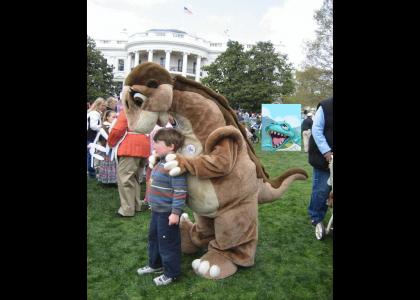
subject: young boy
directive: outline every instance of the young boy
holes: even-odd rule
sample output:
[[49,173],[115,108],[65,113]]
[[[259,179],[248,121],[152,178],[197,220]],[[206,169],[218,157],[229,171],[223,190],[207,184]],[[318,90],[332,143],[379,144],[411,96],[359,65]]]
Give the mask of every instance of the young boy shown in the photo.
[[164,167],[166,154],[174,153],[182,147],[185,138],[180,132],[172,128],[162,128],[153,136],[155,154],[160,161],[153,167],[151,174],[150,190],[148,195],[148,199],[152,210],[152,216],[149,227],[149,265],[137,270],[139,275],[152,273],[163,272],[161,276],[154,278],[155,284],[159,286],[169,284],[181,274],[181,243],[179,225],[179,220],[187,198],[187,178],[185,173],[181,175],[172,177]]

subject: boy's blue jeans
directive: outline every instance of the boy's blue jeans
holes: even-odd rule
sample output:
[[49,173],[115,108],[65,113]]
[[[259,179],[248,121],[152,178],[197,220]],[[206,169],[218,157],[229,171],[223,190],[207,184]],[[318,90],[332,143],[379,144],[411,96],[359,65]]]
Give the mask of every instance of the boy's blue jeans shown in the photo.
[[330,173],[329,171],[320,170],[320,169],[313,168],[313,179],[312,192],[310,202],[308,209],[308,212],[311,218],[313,225],[323,221],[328,208],[327,201],[331,188],[327,183]]
[[149,243],[148,247],[149,255],[149,266],[153,268],[158,268],[163,266],[164,274],[168,277],[175,278],[181,275],[181,241],[179,225],[168,225],[170,212],[160,213],[152,211],[152,216],[149,228]]

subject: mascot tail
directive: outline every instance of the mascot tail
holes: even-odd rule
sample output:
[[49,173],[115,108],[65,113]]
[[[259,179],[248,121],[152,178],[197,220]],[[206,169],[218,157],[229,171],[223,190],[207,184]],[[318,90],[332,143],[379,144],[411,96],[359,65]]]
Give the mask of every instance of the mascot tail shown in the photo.
[[259,193],[258,202],[259,204],[272,202],[277,199],[281,197],[288,188],[290,184],[296,180],[305,180],[308,178],[308,174],[302,169],[290,169],[278,177],[274,179],[263,182],[260,178]]

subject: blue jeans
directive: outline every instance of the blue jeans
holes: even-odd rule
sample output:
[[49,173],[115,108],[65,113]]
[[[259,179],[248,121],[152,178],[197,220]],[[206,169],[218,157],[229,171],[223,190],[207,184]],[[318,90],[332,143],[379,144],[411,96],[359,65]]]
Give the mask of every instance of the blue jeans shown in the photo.
[[310,202],[308,209],[309,214],[313,223],[317,223],[322,222],[324,218],[328,208],[327,203],[326,204],[331,188],[327,183],[331,172],[313,168],[313,179],[312,192]]
[[179,225],[168,225],[170,212],[166,213],[152,212],[152,216],[149,228],[149,243],[148,247],[149,255],[149,266],[153,268],[158,268],[163,266],[164,274],[168,277],[175,278],[181,275],[181,241]]
[[[91,164],[91,156],[88,148],[87,151],[87,168],[89,176],[94,177],[95,177],[95,169],[90,166]],[[87,140],[87,145],[93,142],[94,141],[91,141]]]

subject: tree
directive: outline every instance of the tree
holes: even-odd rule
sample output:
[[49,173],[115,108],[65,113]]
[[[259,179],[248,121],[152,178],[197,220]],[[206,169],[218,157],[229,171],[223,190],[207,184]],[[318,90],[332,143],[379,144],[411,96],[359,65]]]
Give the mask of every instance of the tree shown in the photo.
[[333,0],[324,0],[322,7],[316,11],[314,17],[318,25],[318,29],[316,31],[316,39],[307,43],[307,60],[304,65],[305,70],[311,67],[314,67],[322,71],[321,76],[330,81],[332,90],[333,74]]
[[292,95],[285,98],[285,103],[300,103],[304,105],[315,106],[321,100],[331,96],[333,93],[333,0],[324,0],[322,7],[314,13],[314,18],[319,26],[316,32],[316,37],[314,41],[307,42],[306,47],[306,60],[303,64],[303,70],[296,72],[296,92]]
[[240,100],[246,95],[245,88],[240,88],[244,77],[243,75],[246,71],[246,58],[243,46],[236,41],[228,41],[226,51],[218,56],[215,62],[207,66],[203,67],[203,70],[207,72],[207,77],[202,79],[202,84],[207,86],[226,97],[229,101],[232,107],[238,107],[240,104]]
[[287,62],[287,56],[285,55],[276,53],[273,44],[270,42],[259,42],[247,52],[249,68],[247,79],[250,86],[254,86],[253,99],[250,99],[251,103],[255,101],[255,105],[260,108],[262,103],[270,103],[276,100],[282,100],[284,96],[294,93],[295,85],[292,75],[292,69],[291,64]]
[[202,83],[223,95],[228,99],[232,107],[255,111],[260,111],[262,103],[271,103],[276,100],[282,99],[286,95],[291,94],[294,90],[294,81],[292,75],[292,71],[291,64],[287,62],[287,56],[276,53],[272,42],[259,42],[248,51],[244,51],[244,47],[236,41],[229,41],[225,52],[218,56],[215,62],[203,68],[208,73],[207,77],[203,78]]
[[95,41],[88,36],[87,39],[87,100],[91,102],[100,97],[106,97],[109,95],[115,95],[117,90],[117,86],[113,79],[113,67],[107,64],[107,61],[96,47]]
[[292,95],[285,98],[285,103],[299,103],[305,106],[310,106],[314,107],[322,100],[332,95],[332,86],[330,80],[324,76],[324,71],[315,67],[310,67],[302,71],[296,71],[296,92]]

